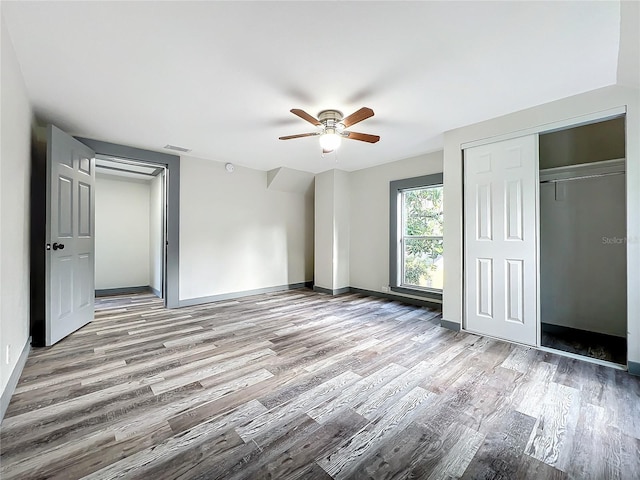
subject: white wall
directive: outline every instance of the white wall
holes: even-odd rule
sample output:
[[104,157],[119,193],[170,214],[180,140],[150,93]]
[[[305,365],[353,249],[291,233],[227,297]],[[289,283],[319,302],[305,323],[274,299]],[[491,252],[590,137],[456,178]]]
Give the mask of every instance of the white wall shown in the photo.
[[[0,353],[0,392],[4,393],[8,381],[29,338],[29,224],[30,212],[29,208],[30,158],[32,114],[23,78],[9,37],[3,20],[0,26],[1,34],[1,96],[0,103],[1,107],[0,192]],[[7,345],[10,349],[10,360],[6,362]]]
[[149,285],[150,273],[149,261],[150,255],[150,183],[146,181],[101,174],[96,174],[95,212],[96,216],[95,259],[96,289],[107,289]]
[[616,84],[637,88],[640,83],[640,3],[636,0],[622,0],[620,7],[620,14],[621,18],[620,27],[620,43],[618,60],[617,79]]
[[[350,203],[351,207],[350,220],[350,286],[358,288],[380,292],[389,285],[389,181],[396,180],[443,172],[443,152],[440,151],[416,157],[356,171],[350,173]],[[448,254],[448,246],[445,242],[445,259]]]
[[162,293],[163,244],[163,218],[164,204],[163,200],[164,178],[164,174],[159,174],[151,180],[149,192],[150,197],[149,200],[150,217],[149,222],[149,286],[157,292]]
[[180,300],[199,299],[227,293],[233,293],[311,281],[313,276],[313,196],[267,189],[267,172],[237,166],[233,173],[226,172],[222,162],[182,156],[180,171]]
[[463,285],[462,217],[463,207],[462,147],[464,143],[529,129],[545,130],[544,124],[563,121],[622,106],[627,108],[626,124],[627,180],[626,202],[627,206],[627,235],[630,240],[627,244],[628,334],[629,360],[640,363],[640,294],[640,242],[640,135],[640,91],[636,88],[611,86],[563,99],[465,127],[446,132],[444,138],[444,232],[446,253],[444,257],[445,276],[443,302],[443,319],[457,323],[462,323]]
[[334,227],[333,244],[334,256],[333,279],[333,289],[341,289],[350,286],[350,219],[350,174],[341,170],[334,170],[334,196],[333,200],[334,216]]
[[314,248],[315,256],[314,285],[326,289],[333,291],[349,287],[349,246],[350,226],[349,221],[350,201],[349,173],[338,169],[333,169],[316,175],[315,188],[315,244]]
[[316,175],[315,180],[315,200],[314,205],[315,209],[314,226],[315,233],[314,236],[315,241],[314,246],[314,286],[333,290],[333,273],[334,253],[333,246],[334,224],[334,204],[333,200],[334,190],[334,171],[330,170]]

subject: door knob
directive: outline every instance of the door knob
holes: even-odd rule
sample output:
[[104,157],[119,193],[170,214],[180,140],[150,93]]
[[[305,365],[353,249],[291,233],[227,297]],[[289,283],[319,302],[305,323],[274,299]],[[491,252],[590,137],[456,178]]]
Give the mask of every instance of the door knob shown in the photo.
[[53,247],[52,245],[53,250],[61,250],[65,248],[64,244],[53,243]]

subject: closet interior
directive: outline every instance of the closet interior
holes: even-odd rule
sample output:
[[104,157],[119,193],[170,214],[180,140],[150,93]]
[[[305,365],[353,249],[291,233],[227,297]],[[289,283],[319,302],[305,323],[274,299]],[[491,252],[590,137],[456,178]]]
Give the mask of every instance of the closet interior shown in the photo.
[[620,117],[608,120],[539,135],[540,294],[541,346],[615,363],[626,365],[627,349],[626,233],[625,182],[625,118]]

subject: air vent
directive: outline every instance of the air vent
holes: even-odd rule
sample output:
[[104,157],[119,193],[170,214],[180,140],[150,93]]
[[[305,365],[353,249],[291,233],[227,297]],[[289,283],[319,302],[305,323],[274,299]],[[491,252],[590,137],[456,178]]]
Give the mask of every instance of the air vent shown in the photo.
[[168,144],[163,147],[166,149],[181,152],[185,153],[191,151],[191,149],[186,148]]

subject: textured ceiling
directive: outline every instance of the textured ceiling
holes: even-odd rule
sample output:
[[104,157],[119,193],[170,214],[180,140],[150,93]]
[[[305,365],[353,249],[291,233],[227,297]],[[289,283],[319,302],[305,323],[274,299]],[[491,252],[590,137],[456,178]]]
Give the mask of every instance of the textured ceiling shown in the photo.
[[[106,2],[1,2],[2,13],[21,66],[27,89],[38,117],[76,135],[160,151],[166,143],[191,148],[190,155],[267,170],[281,166],[314,172],[335,168],[353,170],[441,149],[443,131],[615,83],[620,29],[620,6],[618,2]],[[346,140],[337,154],[322,158],[316,137],[279,141],[278,136],[312,131],[314,127],[288,112],[299,107],[314,115],[328,107],[348,114],[365,105],[377,114],[350,129],[382,136],[377,145]]]

